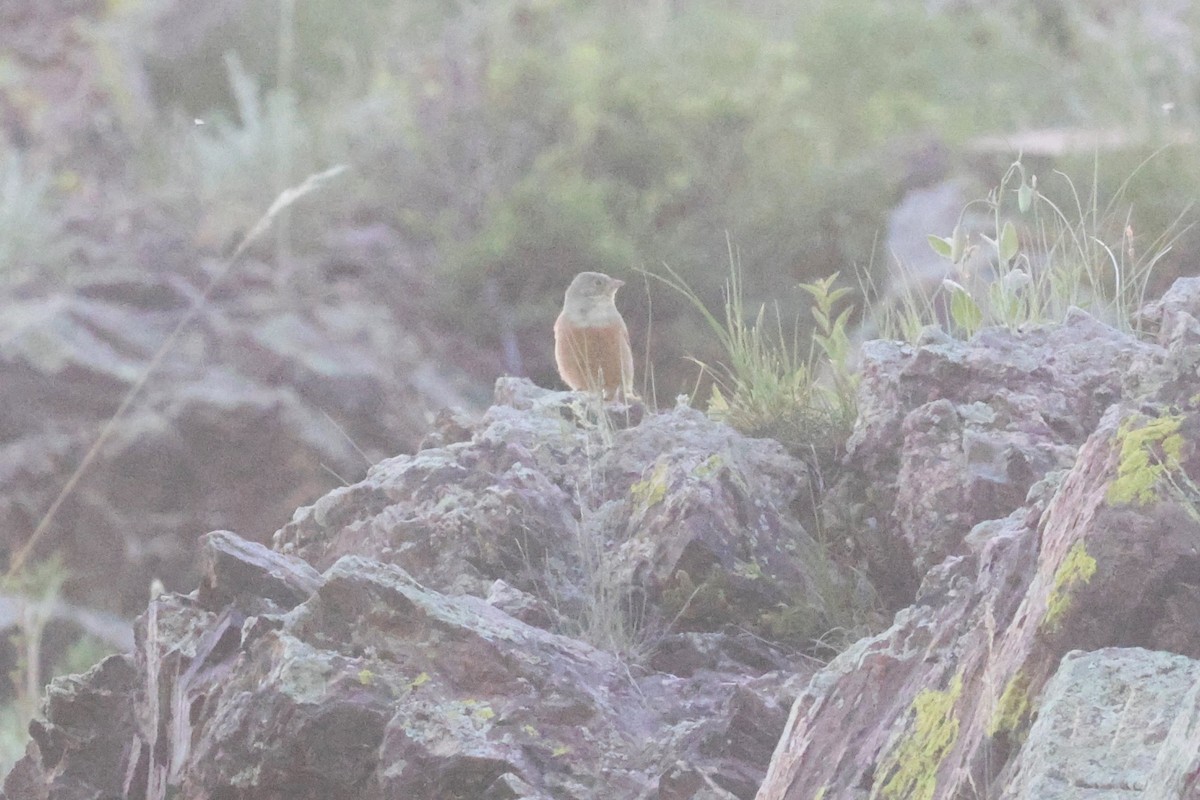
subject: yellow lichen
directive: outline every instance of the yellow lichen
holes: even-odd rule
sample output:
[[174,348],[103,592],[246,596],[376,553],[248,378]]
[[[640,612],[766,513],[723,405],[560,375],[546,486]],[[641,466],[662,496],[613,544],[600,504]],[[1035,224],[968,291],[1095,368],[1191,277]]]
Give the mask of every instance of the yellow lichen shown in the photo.
[[1106,496],[1110,504],[1135,504],[1144,505],[1157,499],[1159,483],[1181,468],[1183,439],[1179,432],[1182,417],[1178,415],[1166,415],[1148,419],[1138,414],[1125,419],[1120,425],[1116,438],[1120,445],[1117,477],[1110,485]]
[[724,459],[718,454],[713,453],[705,461],[695,467],[691,473],[696,477],[702,479],[707,479],[717,474],[724,465]]
[[1055,573],[1053,586],[1047,599],[1047,608],[1040,627],[1047,631],[1053,631],[1057,629],[1069,608],[1071,603],[1070,595],[1075,587],[1088,583],[1096,571],[1097,562],[1087,551],[1082,541],[1077,541],[1070,549]]
[[1023,670],[1019,670],[1009,680],[998,702],[988,726],[988,736],[994,736],[1000,733],[1009,733],[1016,730],[1028,717],[1030,709],[1029,689],[1030,683],[1029,677]]
[[630,491],[636,503],[644,509],[649,509],[664,499],[668,488],[668,466],[666,461],[660,460],[649,477],[632,485]]
[[906,730],[877,770],[870,797],[888,800],[932,800],[936,787],[938,770],[944,758],[956,742],[959,730],[959,720],[953,711],[962,689],[962,675],[957,673],[945,691],[923,690],[913,699],[911,717]]

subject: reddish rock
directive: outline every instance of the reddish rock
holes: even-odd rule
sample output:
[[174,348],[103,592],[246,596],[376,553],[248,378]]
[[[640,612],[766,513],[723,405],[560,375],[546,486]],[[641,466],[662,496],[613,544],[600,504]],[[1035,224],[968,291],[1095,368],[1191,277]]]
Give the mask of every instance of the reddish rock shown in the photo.
[[[928,547],[911,524],[917,491],[906,492],[901,476],[894,507],[894,529],[932,562],[939,551],[950,553],[927,570],[914,604],[898,613],[890,630],[852,646],[820,672],[796,702],[758,799],[921,797],[930,800],[968,796],[999,797],[1017,770],[1073,775],[1072,786],[1112,784],[1092,748],[1048,752],[1046,736],[1030,736],[1030,724],[1051,699],[1043,690],[1068,651],[1134,646],[1200,658],[1200,612],[1194,587],[1200,580],[1200,493],[1195,492],[1200,415],[1197,405],[1189,338],[1172,336],[1162,350],[1077,315],[1062,326],[1020,335],[995,334],[952,348],[962,356],[943,362],[930,353],[925,360],[946,370],[941,380],[924,384],[927,401],[919,406],[922,431],[943,431],[932,438],[952,441],[963,427],[962,402],[980,392],[973,375],[952,364],[1001,364],[996,341],[1008,342],[1009,378],[1032,393],[1044,426],[1028,415],[1011,417],[1014,438],[1043,448],[1069,446],[1080,429],[1090,431],[1067,471],[1051,471],[1031,488],[1028,499],[1003,519],[974,523],[961,478],[939,492],[946,455],[931,458],[931,439],[887,434],[885,404],[869,397],[855,456],[877,470],[885,463],[880,446],[887,440],[901,449],[896,474],[918,457],[936,466],[931,474],[912,470],[912,480],[930,474],[928,507],[947,513]],[[1123,467],[1127,433],[1169,416],[1180,437],[1174,445],[1151,441],[1149,464],[1162,463],[1173,453],[1170,469],[1148,482],[1147,498],[1130,504],[1111,493]],[[893,350],[881,363],[892,379],[872,382],[895,399],[912,398],[919,386],[904,379],[923,357]],[[1171,757],[1155,737],[1138,737],[1131,759],[1158,764]],[[1111,725],[1123,710],[1116,704],[1095,710],[1098,725]],[[1026,793],[1015,783],[1011,797],[1073,797],[1077,795]],[[1056,424],[1056,415],[1074,405],[1077,415],[1070,424]],[[1002,397],[1011,389],[992,382],[989,390]]]

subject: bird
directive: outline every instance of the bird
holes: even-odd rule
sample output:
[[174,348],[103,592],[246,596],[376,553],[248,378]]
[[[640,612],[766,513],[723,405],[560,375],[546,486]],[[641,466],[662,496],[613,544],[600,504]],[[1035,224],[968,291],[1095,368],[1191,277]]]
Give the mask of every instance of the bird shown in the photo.
[[566,291],[562,310],[554,325],[556,366],[563,381],[571,390],[602,392],[605,399],[628,398],[633,395],[634,364],[628,331],[624,320],[615,304],[615,293],[625,282],[598,272],[581,272],[575,276]]

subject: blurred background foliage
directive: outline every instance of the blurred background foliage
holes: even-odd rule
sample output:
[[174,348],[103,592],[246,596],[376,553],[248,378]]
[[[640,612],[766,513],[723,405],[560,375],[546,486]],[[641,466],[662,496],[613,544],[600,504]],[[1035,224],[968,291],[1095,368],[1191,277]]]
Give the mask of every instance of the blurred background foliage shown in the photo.
[[[461,0],[238,1],[110,0],[102,6],[80,1],[68,24],[94,45],[112,101],[107,135],[128,137],[119,155],[133,177],[128,191],[156,199],[199,251],[227,249],[281,189],[334,162],[350,164],[353,176],[341,191],[288,226],[286,248],[275,255],[331,261],[329,230],[383,225],[398,236],[406,269],[422,277],[422,311],[449,336],[465,336],[490,356],[476,371],[523,373],[554,386],[547,331],[569,277],[586,268],[624,276],[669,264],[713,307],[719,307],[732,244],[742,263],[746,302],[778,301],[786,318],[806,306],[798,284],[842,270],[886,284],[889,259],[883,237],[889,214],[907,190],[961,175],[982,191],[1016,155],[1012,148],[978,145],[979,137],[1067,127],[1119,133],[1121,145],[1026,154],[1034,171],[1068,170],[1089,180],[1099,157],[1098,189],[1112,192],[1155,147],[1171,139],[1178,144],[1139,173],[1127,194],[1136,230],[1162,230],[1191,199],[1200,167],[1194,142],[1173,135],[1196,122],[1197,73],[1193,7],[1154,2],[1040,3],[910,0],[763,0],[678,2],[674,0]],[[632,284],[620,298],[638,339],[654,355],[661,397],[688,389],[696,371],[681,355],[717,355],[685,300],[666,291],[652,297]],[[0,225],[23,231],[0,254],[10,263],[56,226],[24,224],[32,204],[53,205],[47,185],[70,194],[64,163],[28,160],[4,166]],[[412,284],[388,274],[397,260],[348,267],[402,307]],[[10,103],[32,103],[12,62],[0,62],[0,88]],[[1178,244],[1173,268],[1191,263],[1190,238]],[[19,179],[29,187],[23,206],[8,198]]]

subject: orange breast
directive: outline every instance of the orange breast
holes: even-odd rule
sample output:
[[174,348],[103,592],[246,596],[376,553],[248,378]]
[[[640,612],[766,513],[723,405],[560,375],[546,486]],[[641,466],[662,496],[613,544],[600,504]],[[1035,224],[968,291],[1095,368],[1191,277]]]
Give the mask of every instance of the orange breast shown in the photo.
[[555,355],[559,373],[565,383],[573,390],[603,391],[605,395],[611,397],[628,382],[632,380],[632,355],[628,341],[628,334],[623,322],[603,327],[582,327],[570,325],[561,314],[555,324]]

